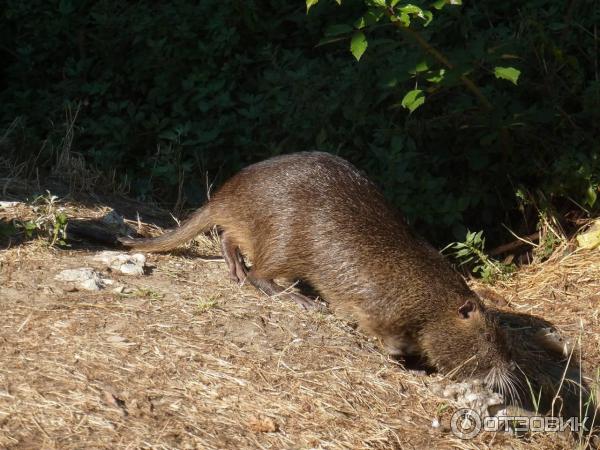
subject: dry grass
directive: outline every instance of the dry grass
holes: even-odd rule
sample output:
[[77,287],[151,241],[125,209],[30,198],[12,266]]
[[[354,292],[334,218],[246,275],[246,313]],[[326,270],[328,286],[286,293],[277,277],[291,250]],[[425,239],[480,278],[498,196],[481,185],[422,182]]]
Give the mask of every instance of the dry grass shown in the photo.
[[[130,288],[128,296],[107,290],[96,293],[74,291],[52,279],[62,269],[98,265],[90,260],[95,252],[61,250],[49,247],[39,240],[0,251],[0,299],[3,305],[0,326],[0,448],[195,448],[200,449],[267,448],[380,449],[403,448],[475,449],[480,448],[546,449],[574,447],[577,443],[571,435],[539,434],[526,439],[484,432],[472,441],[461,441],[448,431],[448,421],[455,407],[433,393],[431,386],[442,378],[409,373],[380,353],[376,345],[334,316],[317,312],[305,312],[283,299],[269,299],[249,287],[239,287],[229,283],[224,263],[193,257],[214,254],[214,248],[199,247],[171,255],[150,255],[151,275],[133,278],[101,270],[115,281]],[[581,338],[584,369],[590,374],[600,366],[600,251],[580,251],[520,270],[515,277],[490,289],[507,300],[507,310],[537,314],[557,324],[568,336]],[[91,217],[98,213],[70,204],[70,215]],[[432,420],[439,419],[443,426],[433,429]],[[12,213],[0,210],[1,219]]]
[[494,286],[486,286],[485,289],[493,291],[507,302],[509,310],[520,313],[534,314],[552,322],[573,339],[581,338],[584,364],[589,363],[589,368],[599,368],[600,352],[600,248],[592,250],[577,249],[574,244],[566,244],[560,248],[545,262],[521,267],[517,276],[513,277],[506,281],[500,281]]

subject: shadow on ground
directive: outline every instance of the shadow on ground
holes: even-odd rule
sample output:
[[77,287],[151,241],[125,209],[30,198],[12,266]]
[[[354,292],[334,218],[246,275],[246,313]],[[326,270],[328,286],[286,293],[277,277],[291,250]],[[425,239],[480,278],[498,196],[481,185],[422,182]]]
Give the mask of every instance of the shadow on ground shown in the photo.
[[513,353],[513,357],[518,366],[519,392],[521,407],[532,412],[566,419],[574,417],[579,418],[585,425],[598,431],[600,416],[595,390],[591,387],[594,382],[583,373],[580,362],[580,357],[576,344],[560,336],[556,327],[550,322],[532,315],[498,310],[494,311],[501,325],[506,331]]

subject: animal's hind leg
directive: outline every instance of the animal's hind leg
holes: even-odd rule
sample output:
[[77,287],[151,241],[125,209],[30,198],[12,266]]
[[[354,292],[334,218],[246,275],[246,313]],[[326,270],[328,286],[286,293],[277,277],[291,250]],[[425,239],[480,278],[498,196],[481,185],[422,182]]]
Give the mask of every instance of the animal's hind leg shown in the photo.
[[321,305],[315,300],[300,294],[292,292],[283,292],[287,290],[270,279],[262,278],[256,275],[255,271],[251,270],[247,275],[247,279],[253,286],[262,291],[269,296],[274,296],[280,294],[285,295],[305,309],[321,308]]
[[225,232],[221,236],[221,247],[223,256],[228,266],[230,277],[234,282],[241,283],[246,279],[248,272],[238,248],[231,240]]

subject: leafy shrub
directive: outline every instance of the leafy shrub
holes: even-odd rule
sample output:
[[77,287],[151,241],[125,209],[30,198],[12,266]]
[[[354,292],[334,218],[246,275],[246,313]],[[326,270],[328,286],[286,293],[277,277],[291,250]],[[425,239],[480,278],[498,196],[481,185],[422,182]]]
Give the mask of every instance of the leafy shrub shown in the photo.
[[447,245],[442,251],[451,251],[450,255],[457,261],[459,266],[465,265],[470,268],[472,272],[478,275],[485,281],[491,283],[498,279],[505,278],[515,271],[515,265],[511,263],[509,264],[494,260],[485,254],[485,239],[483,236],[483,231],[475,232],[467,231],[464,242],[454,242]]
[[[216,0],[157,2],[76,1],[7,0],[3,12],[0,51],[5,89],[0,94],[0,124],[5,130],[18,116],[20,128],[14,134],[16,153],[42,166],[52,166],[63,133],[64,110],[78,111],[73,148],[101,171],[116,170],[131,182],[134,194],[141,198],[198,205],[206,196],[206,187],[215,178],[222,180],[243,166],[275,154],[308,149],[328,150],[349,158],[379,183],[389,197],[425,235],[438,242],[464,238],[466,229],[484,229],[492,241],[498,237],[501,221],[518,230],[523,221],[515,191],[541,192],[559,206],[565,198],[587,207],[594,206],[599,171],[598,148],[600,89],[597,73],[597,44],[592,30],[600,15],[592,0],[565,3],[554,0],[513,1],[445,7],[426,28],[416,22],[413,29],[454,63],[438,82],[426,81],[441,76],[441,66],[395,27],[375,24],[362,30],[368,45],[357,64],[349,49],[353,34],[332,34],[332,24],[347,30],[365,12],[363,1],[344,1],[341,6],[323,0],[306,14],[305,3],[279,0],[221,2]],[[459,79],[467,73],[494,108],[485,112]],[[401,105],[407,91],[421,89],[425,102],[411,113]],[[494,67],[513,66],[521,71],[517,86],[496,76]],[[411,2],[425,8],[425,2]]]

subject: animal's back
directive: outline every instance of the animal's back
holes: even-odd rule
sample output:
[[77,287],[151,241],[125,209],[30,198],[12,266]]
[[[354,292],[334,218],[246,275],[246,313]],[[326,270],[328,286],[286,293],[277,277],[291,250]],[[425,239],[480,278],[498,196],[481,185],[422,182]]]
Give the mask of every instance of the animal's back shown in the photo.
[[216,221],[250,259],[264,278],[280,278],[301,279],[309,283],[335,307],[355,304],[365,310],[384,310],[391,318],[411,309],[411,304],[421,305],[425,302],[444,302],[444,298],[432,298],[433,292],[466,291],[466,285],[435,250],[414,235],[401,218],[388,204],[377,187],[346,160],[326,153],[310,152],[281,156],[247,167],[226,183],[210,202]]

